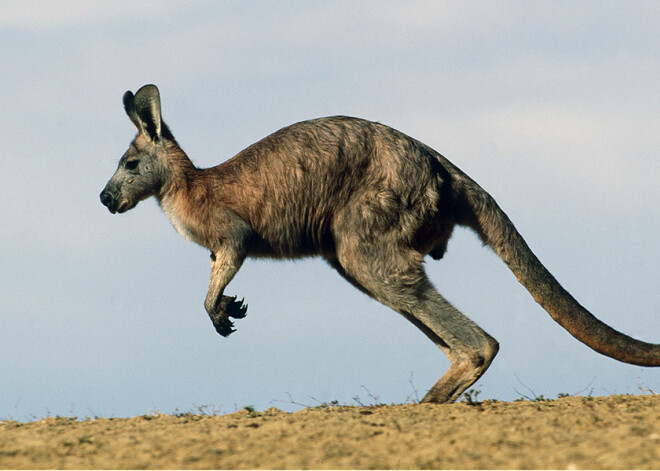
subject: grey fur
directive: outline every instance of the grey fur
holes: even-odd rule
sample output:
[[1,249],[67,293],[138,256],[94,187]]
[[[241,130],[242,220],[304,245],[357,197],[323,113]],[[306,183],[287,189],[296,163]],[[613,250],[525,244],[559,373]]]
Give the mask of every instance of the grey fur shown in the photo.
[[117,170],[101,194],[101,201],[112,213],[127,211],[149,196],[155,196],[179,234],[211,250],[211,276],[205,307],[218,333],[225,336],[234,331],[231,319],[245,317],[246,305],[223,293],[246,257],[293,258],[307,256],[321,256],[354,286],[396,311],[422,330],[451,360],[450,368],[424,398],[425,402],[452,402],[485,372],[499,349],[497,342],[439,295],[427,278],[422,263],[425,255],[441,259],[455,224],[471,227],[505,262],[521,282],[550,315],[578,339],[599,352],[625,362],[647,366],[660,366],[660,345],[642,342],[621,334],[595,318],[565,291],[534,255],[516,229],[489,194],[441,155],[418,141],[384,125],[355,118],[337,116],[302,122],[283,128],[251,146],[223,164],[207,169],[197,169],[178,145],[162,119],[158,88],[148,84],[134,95],[127,91],[123,98],[126,111],[139,133],[120,161]]

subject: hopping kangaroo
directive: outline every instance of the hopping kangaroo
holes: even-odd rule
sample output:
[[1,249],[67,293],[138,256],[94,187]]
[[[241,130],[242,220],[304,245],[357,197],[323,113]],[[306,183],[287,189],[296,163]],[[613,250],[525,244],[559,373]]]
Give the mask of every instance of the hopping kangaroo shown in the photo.
[[125,111],[139,131],[99,198],[112,213],[128,211],[143,199],[154,195],[179,234],[211,250],[211,277],[205,307],[217,332],[225,337],[234,331],[232,318],[244,318],[247,307],[235,298],[223,293],[247,256],[282,258],[321,256],[355,287],[404,316],[432,340],[451,359],[451,367],[423,398],[423,402],[453,402],[486,371],[499,349],[497,341],[451,305],[433,287],[422,268],[425,255],[441,259],[456,223],[471,228],[505,263],[534,298],[569,333],[594,350],[623,362],[645,366],[660,366],[660,345],[635,340],[605,325],[580,305],[555,279],[539,261],[504,212],[484,189],[433,149],[385,125],[360,119],[338,116],[305,121],[280,129],[217,167],[197,169],[178,144],[162,119],[159,91],[155,85],[146,85],[133,95],[129,90],[123,97]]

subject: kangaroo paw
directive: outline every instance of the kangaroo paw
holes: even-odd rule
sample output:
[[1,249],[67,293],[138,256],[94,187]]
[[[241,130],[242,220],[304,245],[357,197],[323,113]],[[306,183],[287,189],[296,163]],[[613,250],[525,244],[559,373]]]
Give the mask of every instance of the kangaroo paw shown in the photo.
[[210,316],[212,322],[218,334],[222,335],[224,337],[228,336],[235,331],[233,322],[229,318],[226,314],[222,313],[216,315]]
[[225,312],[227,316],[237,319],[243,319],[246,315],[248,305],[244,304],[244,299],[237,301],[237,296],[223,296],[220,305],[220,309]]
[[222,296],[222,297],[214,312],[209,313],[209,316],[217,332],[225,338],[235,331],[234,324],[230,318],[239,319],[246,317],[247,305],[244,304],[244,300],[237,301],[235,296]]

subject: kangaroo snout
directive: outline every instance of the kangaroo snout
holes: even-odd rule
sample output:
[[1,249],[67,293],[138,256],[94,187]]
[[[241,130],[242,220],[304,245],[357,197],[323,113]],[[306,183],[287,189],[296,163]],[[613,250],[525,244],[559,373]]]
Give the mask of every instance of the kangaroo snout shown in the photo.
[[100,193],[100,199],[103,205],[107,207],[112,214],[119,213],[123,213],[133,208],[138,201],[127,197],[120,192],[115,194],[106,188]]
[[113,214],[118,213],[122,213],[131,208],[131,206],[127,198],[120,198],[119,195],[114,194],[106,188],[101,192],[100,197],[101,203],[108,208],[109,211]]
[[100,194],[100,199],[102,204],[107,207],[110,212],[114,214],[116,211],[116,200],[105,188]]

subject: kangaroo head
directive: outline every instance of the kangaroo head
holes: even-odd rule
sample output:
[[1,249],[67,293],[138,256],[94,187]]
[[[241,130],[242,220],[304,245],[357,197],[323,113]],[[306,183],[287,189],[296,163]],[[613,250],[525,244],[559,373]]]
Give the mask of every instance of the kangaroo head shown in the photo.
[[168,173],[166,165],[167,159],[167,141],[173,138],[168,128],[162,121],[160,100],[158,88],[154,85],[146,85],[138,90],[134,96],[129,90],[124,94],[123,101],[126,113],[138,130],[138,134],[120,160],[116,171],[106,185],[100,196],[101,201],[113,214],[117,212],[122,213],[131,209],[136,206],[138,202],[159,193],[166,181]]

